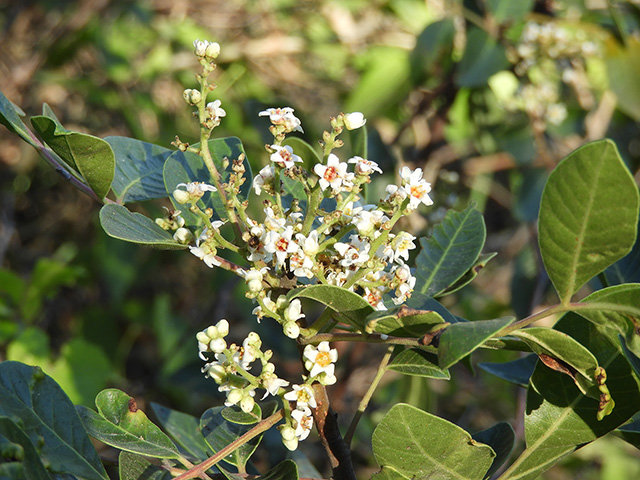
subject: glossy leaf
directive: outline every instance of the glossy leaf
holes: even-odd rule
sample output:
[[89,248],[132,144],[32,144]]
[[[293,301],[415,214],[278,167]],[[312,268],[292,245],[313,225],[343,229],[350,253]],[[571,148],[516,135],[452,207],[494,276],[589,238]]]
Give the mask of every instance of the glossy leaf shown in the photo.
[[514,448],[516,438],[514,429],[508,422],[500,422],[492,426],[473,435],[472,438],[476,441],[488,445],[492,448],[496,455],[490,468],[485,475],[485,478],[488,478],[496,472],[509,458]]
[[174,478],[171,472],[152,463],[139,455],[124,451],[122,451],[118,458],[119,480],[170,480]]
[[371,476],[371,480],[412,480],[408,476],[400,474],[398,471],[389,466],[383,466],[380,471],[375,473]]
[[636,236],[636,241],[631,251],[624,257],[606,269],[604,273],[609,285],[616,285],[626,283],[636,283],[640,282],[640,222],[638,222],[638,232]]
[[538,356],[534,354],[530,354],[509,362],[497,363],[487,362],[477,364],[480,368],[502,379],[521,386],[526,387],[528,384],[538,361]]
[[577,314],[568,313],[553,328],[568,334],[594,354],[599,364],[606,369],[608,376],[607,385],[617,406],[610,415],[598,421],[599,404],[597,400],[583,395],[570,378],[539,363],[534,372],[528,392],[525,422],[526,449],[516,461],[499,479],[533,480],[564,456],[580,446],[590,442],[622,425],[640,409],[640,387],[621,351],[621,347],[616,338],[606,336],[599,332],[594,324],[582,321]]
[[69,473],[77,477],[90,480],[97,479],[109,479],[95,450],[71,401],[57,384],[39,368],[28,366],[18,362],[6,361],[0,364],[0,415],[20,420],[20,428],[27,433],[32,443],[39,446],[39,454],[42,461],[47,464],[51,472]]
[[307,170],[312,170],[315,164],[322,163],[322,154],[310,144],[299,137],[294,137],[290,136],[284,140],[283,145],[287,145],[291,147],[294,153],[303,159],[303,164]]
[[[617,338],[618,334],[622,335],[629,349],[640,357],[640,337],[638,333],[640,328],[640,305],[637,301],[640,297],[640,284],[624,284],[599,290],[584,298],[581,303],[583,307],[577,311],[580,315],[596,325],[598,329],[609,338]],[[588,309],[583,308],[588,305]]]
[[[470,434],[454,424],[417,408],[406,404],[395,404],[375,429],[372,440],[374,457],[381,468],[389,467],[408,478],[429,478],[482,479],[492,463],[495,454],[490,447],[474,442]],[[397,478],[381,476],[375,478]]]
[[116,204],[105,204],[100,211],[100,222],[105,232],[111,237],[130,242],[150,246],[156,248],[174,250],[187,248],[186,246],[175,241],[170,233],[164,230],[147,217],[139,213],[129,211],[126,207]]
[[496,251],[488,254],[480,254],[472,267],[461,277],[454,283],[445,289],[439,296],[449,295],[461,289],[473,281],[477,277],[481,270],[485,268],[488,262],[497,255]]
[[611,90],[615,93],[618,98],[618,102],[617,107],[636,121],[640,121],[640,64],[637,60],[640,54],[640,41],[632,35],[625,38],[625,45],[621,46],[615,42],[607,42],[606,63],[609,81]]
[[31,136],[30,132],[25,125],[20,117],[25,115],[23,111],[9,100],[5,96],[1,91],[0,94],[0,123],[19,136],[29,144],[37,148],[38,144]]
[[469,322],[461,322],[448,326],[443,332],[440,337],[438,348],[439,366],[444,369],[448,368],[456,363],[471,353],[503,328],[511,324],[515,319],[511,317]]
[[407,307],[419,310],[427,310],[437,312],[442,317],[445,322],[452,323],[458,323],[458,318],[450,312],[438,301],[422,293],[414,291],[407,301],[406,304]]
[[459,212],[449,210],[442,222],[434,228],[431,237],[420,239],[422,249],[417,258],[416,263],[417,291],[433,297],[441,292],[461,278],[476,262],[484,244],[486,235],[486,231],[482,215],[470,205],[466,210]]
[[266,473],[259,478],[262,480],[298,480],[298,469],[295,463],[291,460],[285,460],[271,469]]
[[123,450],[155,458],[179,458],[179,452],[171,440],[154,424],[150,421],[142,410],[138,409],[134,399],[122,391],[115,389],[106,389],[99,393],[96,398],[97,412],[82,406],[77,407],[85,427],[91,436],[107,444]]
[[438,329],[444,327],[444,319],[436,312],[432,311],[414,310],[404,306],[390,310],[382,311],[377,311],[367,316],[365,328],[367,332],[373,332],[400,337],[409,337],[418,338],[428,333]]
[[[24,470],[25,478],[29,480],[50,480],[50,476],[42,462],[36,448],[27,434],[13,420],[8,417],[0,415],[0,436],[22,448],[22,456],[21,463]],[[0,457],[0,464],[7,459]],[[72,473],[70,472],[59,472],[62,473]]]
[[640,201],[636,184],[611,140],[603,140],[590,143],[577,149],[563,160],[550,175],[541,200],[539,227],[539,244],[544,265],[563,303],[568,303],[573,294],[590,279],[627,254],[635,242]]
[[110,190],[115,170],[115,157],[110,145],[104,140],[94,136],[68,130],[55,120],[45,115],[31,117],[31,122],[34,128],[51,149],[58,155],[70,166],[78,171],[96,195],[101,199],[105,197]]
[[438,365],[438,359],[436,355],[430,352],[417,348],[413,348],[404,350],[394,358],[387,368],[389,370],[395,371],[406,375],[417,376],[428,378],[443,379],[451,379],[448,370],[441,369]]
[[[163,172],[164,182],[166,191],[170,193],[174,191],[179,183],[187,183],[196,181],[214,184],[210,173],[201,157],[193,152],[184,152],[176,151],[166,160]],[[208,143],[212,158],[218,172],[221,176],[221,184],[229,181],[233,161],[244,155],[243,165],[245,169],[245,181],[240,188],[240,192],[237,196],[238,200],[242,202],[248,198],[253,178],[250,165],[244,153],[244,149],[240,139],[233,137],[212,139]],[[202,209],[211,208],[215,211],[215,217],[224,220],[227,216],[220,192],[206,192],[198,204]],[[197,217],[187,211],[171,197],[176,209],[183,210],[184,217],[188,224],[198,224]],[[229,163],[226,169],[224,166],[225,158]],[[200,145],[196,144],[191,146],[196,148]]]
[[175,151],[160,146],[126,137],[111,136],[104,139],[112,147],[115,157],[115,171],[112,188],[117,197],[119,203],[127,203],[167,197],[163,176],[163,168],[166,160]]
[[209,457],[211,453],[209,448],[200,429],[200,424],[199,419],[193,416],[179,411],[173,410],[152,402],[151,407],[160,424],[176,443],[192,456],[193,460],[202,460]]
[[259,404],[255,403],[251,412],[247,413],[241,410],[241,408],[236,405],[223,409],[221,412],[222,417],[229,422],[245,425],[254,425],[262,419],[262,410]]
[[[599,386],[595,375],[600,375],[598,361],[591,352],[578,342],[568,335],[560,331],[544,327],[532,327],[511,333],[512,335],[525,341],[531,348],[534,353],[546,356],[547,362],[558,363],[558,368],[565,371],[571,376],[578,387],[584,394],[588,394],[592,387]],[[593,393],[596,398],[600,398],[596,387]]]
[[[237,438],[255,426],[249,425],[242,425],[230,422],[224,419],[221,412],[226,407],[214,407],[205,411],[200,420],[200,427],[207,443],[214,452],[218,452],[231,443]],[[262,434],[255,437],[235,450],[229,455],[225,457],[224,461],[235,466],[245,465],[257,447],[262,438]]]
[[476,87],[486,85],[489,78],[494,74],[509,67],[504,47],[494,38],[484,31],[478,28],[472,28],[468,30],[466,47],[462,58],[458,66],[456,84],[461,87]]
[[308,298],[319,302],[330,308],[338,314],[342,320],[362,330],[365,325],[365,320],[374,310],[368,302],[358,294],[337,286],[321,285],[314,285],[292,290],[288,295],[289,300],[296,298]]

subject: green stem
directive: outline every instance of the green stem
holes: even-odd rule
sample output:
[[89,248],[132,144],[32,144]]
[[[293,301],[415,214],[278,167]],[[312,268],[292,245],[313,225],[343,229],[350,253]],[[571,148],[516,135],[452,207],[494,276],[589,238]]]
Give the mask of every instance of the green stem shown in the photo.
[[341,333],[319,333],[310,337],[300,338],[299,341],[302,345],[311,344],[316,345],[323,341],[336,342],[346,341],[351,342],[362,342],[378,344],[416,346],[425,346],[420,341],[420,339],[400,337],[393,337],[386,335],[374,334],[366,335],[366,336],[361,333],[354,333],[345,332]]
[[365,411],[372,396],[385,372],[393,351],[395,347],[391,344],[388,348],[379,365],[378,370],[371,384],[362,399],[352,421],[344,438],[345,443],[349,446],[350,445],[358,423]]

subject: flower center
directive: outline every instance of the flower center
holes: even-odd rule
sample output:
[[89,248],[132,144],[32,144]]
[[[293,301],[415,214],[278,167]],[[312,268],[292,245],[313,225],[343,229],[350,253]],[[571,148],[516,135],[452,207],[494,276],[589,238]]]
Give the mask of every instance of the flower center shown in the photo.
[[425,194],[424,189],[422,186],[418,185],[419,186],[411,186],[410,191],[412,196],[417,198],[421,198]]
[[324,173],[323,177],[326,181],[331,182],[337,178],[338,178],[338,173],[336,168],[334,167],[327,167],[327,168]]
[[330,363],[331,365],[331,360],[329,352],[318,352],[318,353],[316,357],[315,363],[321,366],[322,367],[327,367]]
[[286,252],[288,247],[289,241],[285,238],[281,237],[276,243],[276,248],[277,250],[282,252]]

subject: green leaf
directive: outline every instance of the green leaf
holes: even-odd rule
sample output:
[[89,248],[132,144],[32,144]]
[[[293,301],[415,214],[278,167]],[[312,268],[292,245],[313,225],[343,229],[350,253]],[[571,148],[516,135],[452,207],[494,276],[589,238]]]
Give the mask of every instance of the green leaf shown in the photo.
[[[237,196],[238,200],[242,202],[248,198],[253,178],[250,165],[247,159],[240,139],[231,137],[209,140],[208,145],[215,166],[221,177],[221,183],[229,182],[233,160],[244,158],[242,164],[245,169],[244,175],[245,181],[240,188],[240,192]],[[198,181],[213,185],[213,181],[210,173],[201,157],[195,153],[176,151],[165,162],[163,173],[165,188],[168,193],[172,193],[178,184]],[[201,209],[212,208],[218,218],[225,220],[227,216],[220,192],[206,192],[198,203]],[[183,216],[188,224],[198,225],[199,221],[193,214],[183,211]],[[176,209],[186,210],[171,197]],[[226,158],[229,163],[226,169],[223,164]],[[196,144],[191,147],[198,148],[200,144]]]
[[547,272],[563,303],[568,303],[575,292],[590,279],[627,254],[635,243],[640,202],[638,189],[632,176],[620,157],[614,143],[609,140],[600,140],[580,147],[563,160],[550,175],[541,200],[539,227],[539,241],[542,258]]
[[451,367],[453,365],[482,345],[485,341],[493,336],[503,328],[511,324],[515,320],[514,316],[496,319],[470,322],[461,322],[448,326],[441,334],[438,347],[439,366],[444,369]]
[[[49,474],[45,468],[35,447],[28,435],[13,421],[8,417],[4,416],[0,416],[0,435],[9,441],[22,447],[23,456],[21,460],[24,470],[25,477],[29,480],[51,480]],[[3,463],[4,458],[0,457],[0,464]]]
[[436,300],[422,293],[414,291],[406,303],[406,306],[418,310],[428,310],[436,312],[442,317],[445,322],[453,324],[454,323],[458,323],[458,318],[451,313],[440,303]]
[[605,59],[607,68],[610,87],[618,98],[618,102],[617,107],[636,121],[640,121],[640,62],[637,61],[640,55],[640,41],[633,36],[625,35],[625,46],[620,46],[613,42],[608,42],[606,55]]
[[42,461],[47,464],[50,472],[70,474],[82,479],[109,479],[96,452],[71,401],[57,384],[39,368],[25,365],[18,362],[6,361],[0,364],[0,415],[20,420],[20,426],[28,435],[32,443],[39,446],[39,454]]
[[115,173],[111,190],[116,194],[119,203],[127,203],[167,197],[163,176],[163,170],[164,164],[168,157],[173,154],[173,150],[149,143],[126,137],[111,136],[104,139],[113,149],[115,157]]
[[530,378],[536,366],[538,360],[538,356],[534,354],[530,354],[509,362],[498,363],[486,362],[477,364],[480,368],[502,379],[521,386],[525,387],[529,384]]
[[486,85],[489,78],[494,74],[509,67],[509,63],[506,56],[504,47],[500,44],[485,31],[478,28],[469,28],[467,36],[467,41],[463,57],[458,66],[456,84],[461,87],[476,87]]
[[[592,387],[596,387],[593,393],[596,399],[600,397],[598,390],[598,381],[596,377],[603,374],[594,355],[581,344],[568,335],[560,331],[544,327],[530,327],[512,333],[512,335],[525,341],[538,356],[543,355],[552,359],[551,361],[562,361],[560,368],[564,368],[584,394],[588,394]],[[566,368],[567,365],[572,368]]]
[[114,204],[105,204],[100,211],[100,221],[103,228],[108,235],[114,238],[134,243],[150,246],[156,248],[174,250],[187,248],[186,246],[175,241],[170,233],[164,230],[147,217],[139,213],[132,212],[122,205]]
[[486,230],[482,216],[472,205],[462,212],[448,211],[442,222],[433,229],[432,237],[420,239],[422,249],[416,260],[417,291],[433,297],[460,279],[476,262],[484,244],[486,236]]
[[525,15],[530,12],[534,4],[534,0],[520,0],[516,1],[510,0],[487,0],[486,5],[488,9],[493,15],[494,19],[500,23],[508,21],[517,21],[522,20]]
[[476,441],[488,445],[492,448],[496,455],[490,468],[485,475],[485,478],[488,478],[496,472],[509,458],[513,450],[515,443],[515,432],[512,426],[506,422],[500,422],[488,428],[476,433],[471,437]]
[[482,269],[484,269],[489,261],[497,255],[497,252],[494,252],[486,254],[480,254],[473,266],[461,277],[454,283],[441,292],[440,296],[448,295],[457,291],[466,286],[476,278]]
[[[207,443],[214,452],[218,452],[248,431],[254,427],[249,425],[242,425],[226,421],[223,417],[221,412],[226,407],[214,407],[205,411],[200,420],[200,427]],[[237,467],[241,465],[244,466],[256,449],[262,438],[262,434],[260,434],[238,448],[225,458],[224,461]]]
[[374,311],[373,307],[363,298],[357,294],[341,287],[325,285],[313,285],[305,287],[294,289],[287,295],[289,300],[296,298],[309,298],[323,304],[331,309],[338,314],[346,322],[362,330],[364,329],[367,316]]
[[638,302],[640,295],[640,284],[623,284],[599,290],[583,299],[576,309],[577,313],[591,322],[606,336],[610,338],[617,338],[618,334],[622,335],[628,348],[637,355],[640,355],[640,306]]
[[283,145],[287,145],[291,147],[296,155],[300,156],[303,160],[303,164],[307,170],[311,170],[317,163],[323,163],[321,153],[307,142],[299,137],[288,137],[284,140]]
[[118,458],[119,480],[170,480],[174,478],[171,473],[165,469],[153,464],[145,458],[133,453],[122,451]]
[[375,473],[371,476],[371,480],[411,480],[410,477],[401,474],[396,470],[389,466],[383,466],[380,471]]
[[115,167],[115,157],[110,145],[105,140],[86,134],[67,130],[55,120],[47,116],[31,116],[31,122],[34,128],[57,155],[69,165],[80,173],[89,186],[100,199],[104,198],[109,192],[114,177]]
[[568,313],[556,324],[554,328],[571,336],[595,355],[599,364],[607,370],[608,376],[607,384],[613,399],[618,403],[610,415],[598,421],[599,404],[597,400],[584,396],[568,376],[548,368],[539,362],[533,374],[528,392],[525,421],[525,435],[527,448],[511,467],[501,476],[500,480],[513,479],[535,479],[565,455],[626,423],[640,408],[640,387],[621,351],[621,347],[617,339],[605,336],[597,330],[595,325],[581,320],[576,313]]
[[640,359],[632,351],[628,349],[625,339],[622,335],[618,335],[618,338],[622,347],[622,351],[625,357],[628,361],[632,368],[638,378],[640,378]]
[[640,282],[640,222],[638,222],[638,232],[636,236],[636,241],[630,253],[606,269],[604,273],[607,281],[609,285],[616,285],[626,283],[636,283]]
[[285,460],[271,469],[264,475],[260,476],[260,480],[298,480],[298,469],[295,463],[291,460]]
[[97,413],[89,408],[81,406],[76,407],[89,434],[102,442],[126,451],[157,458],[179,458],[179,452],[171,440],[155,425],[149,420],[142,410],[138,409],[134,399],[122,391],[115,389],[106,389],[99,393],[96,398]]
[[[491,465],[495,454],[490,447],[474,442],[469,433],[452,423],[407,404],[395,404],[375,429],[372,440],[374,456],[381,468],[390,467],[402,475],[411,478],[448,479],[482,479]],[[398,478],[392,476],[376,478]]]
[[221,411],[222,417],[226,420],[233,423],[245,425],[254,425],[262,419],[262,410],[256,402],[251,412],[245,413],[239,406],[235,405],[226,408]]
[[429,78],[429,74],[433,69],[434,64],[439,68],[446,69],[446,64],[451,62],[451,54],[455,32],[454,22],[450,17],[445,19],[430,23],[417,37],[415,46],[410,56],[412,80],[417,83],[424,77]]
[[448,370],[441,369],[438,365],[438,360],[436,355],[430,352],[416,348],[404,350],[393,359],[391,363],[387,366],[387,370],[395,371],[407,375],[424,377],[428,378],[445,379],[451,379]]
[[176,443],[192,456],[194,460],[203,460],[210,456],[209,449],[200,430],[200,424],[199,419],[191,415],[162,406],[156,403],[152,402],[151,407],[161,426],[166,430]]
[[25,115],[23,111],[6,98],[2,92],[0,92],[0,122],[12,132],[16,134],[32,146],[38,148],[41,146],[36,142],[32,135],[23,122],[20,117]]
[[372,332],[400,337],[405,337],[418,338],[445,326],[443,318],[436,311],[430,311],[414,310],[404,306],[384,311],[375,311],[367,317],[365,331]]

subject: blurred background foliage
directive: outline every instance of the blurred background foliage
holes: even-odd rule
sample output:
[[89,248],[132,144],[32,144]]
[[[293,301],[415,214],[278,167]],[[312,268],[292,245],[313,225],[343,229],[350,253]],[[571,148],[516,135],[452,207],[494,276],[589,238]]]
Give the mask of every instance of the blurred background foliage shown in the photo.
[[[265,106],[293,106],[303,122],[305,139],[314,145],[331,116],[341,112],[362,111],[368,119],[368,157],[382,165],[391,180],[400,165],[423,168],[434,189],[435,207],[403,221],[405,230],[424,236],[449,208],[462,208],[472,200],[484,214],[488,229],[487,252],[499,252],[472,285],[446,299],[448,309],[471,320],[516,314],[520,318],[555,300],[540,266],[535,223],[540,196],[548,172],[569,152],[589,140],[612,137],[637,180],[640,161],[640,2],[605,0],[226,0],[150,0],[144,1],[0,0],[0,83],[3,94],[30,115],[37,115],[46,101],[67,128],[99,136],[124,135],[169,147],[176,134],[184,141],[195,141],[198,128],[182,98],[182,89],[193,87],[196,62],[191,50],[194,38],[218,41],[222,47],[214,95],[228,112],[216,135],[241,137],[255,172],[266,162],[263,146],[269,139],[267,120],[256,116]],[[97,224],[98,204],[85,197],[46,166],[29,146],[2,129],[0,145],[0,358],[40,365],[61,384],[74,402],[92,406],[95,393],[107,386],[119,387],[143,402],[155,401],[196,415],[222,401],[213,385],[200,375],[194,332],[228,317],[238,338],[256,329],[270,346],[295,361],[297,351],[279,346],[280,334],[254,322],[242,282],[222,271],[208,269],[193,256],[145,249],[108,238]],[[511,421],[521,439],[524,390],[479,371],[457,367],[450,382],[387,375],[384,387],[376,395],[369,423],[361,422],[355,456],[362,471],[373,467],[369,439],[373,428],[392,402],[405,401],[449,419],[474,432],[501,420]],[[608,437],[549,471],[544,478],[638,479],[637,450]],[[333,388],[334,408],[348,421],[375,370],[373,347],[341,345],[340,384]],[[473,361],[503,361],[514,359],[510,352],[481,352]],[[144,212],[161,217],[161,203],[138,206]],[[305,444],[307,454],[315,458],[319,450]]]

